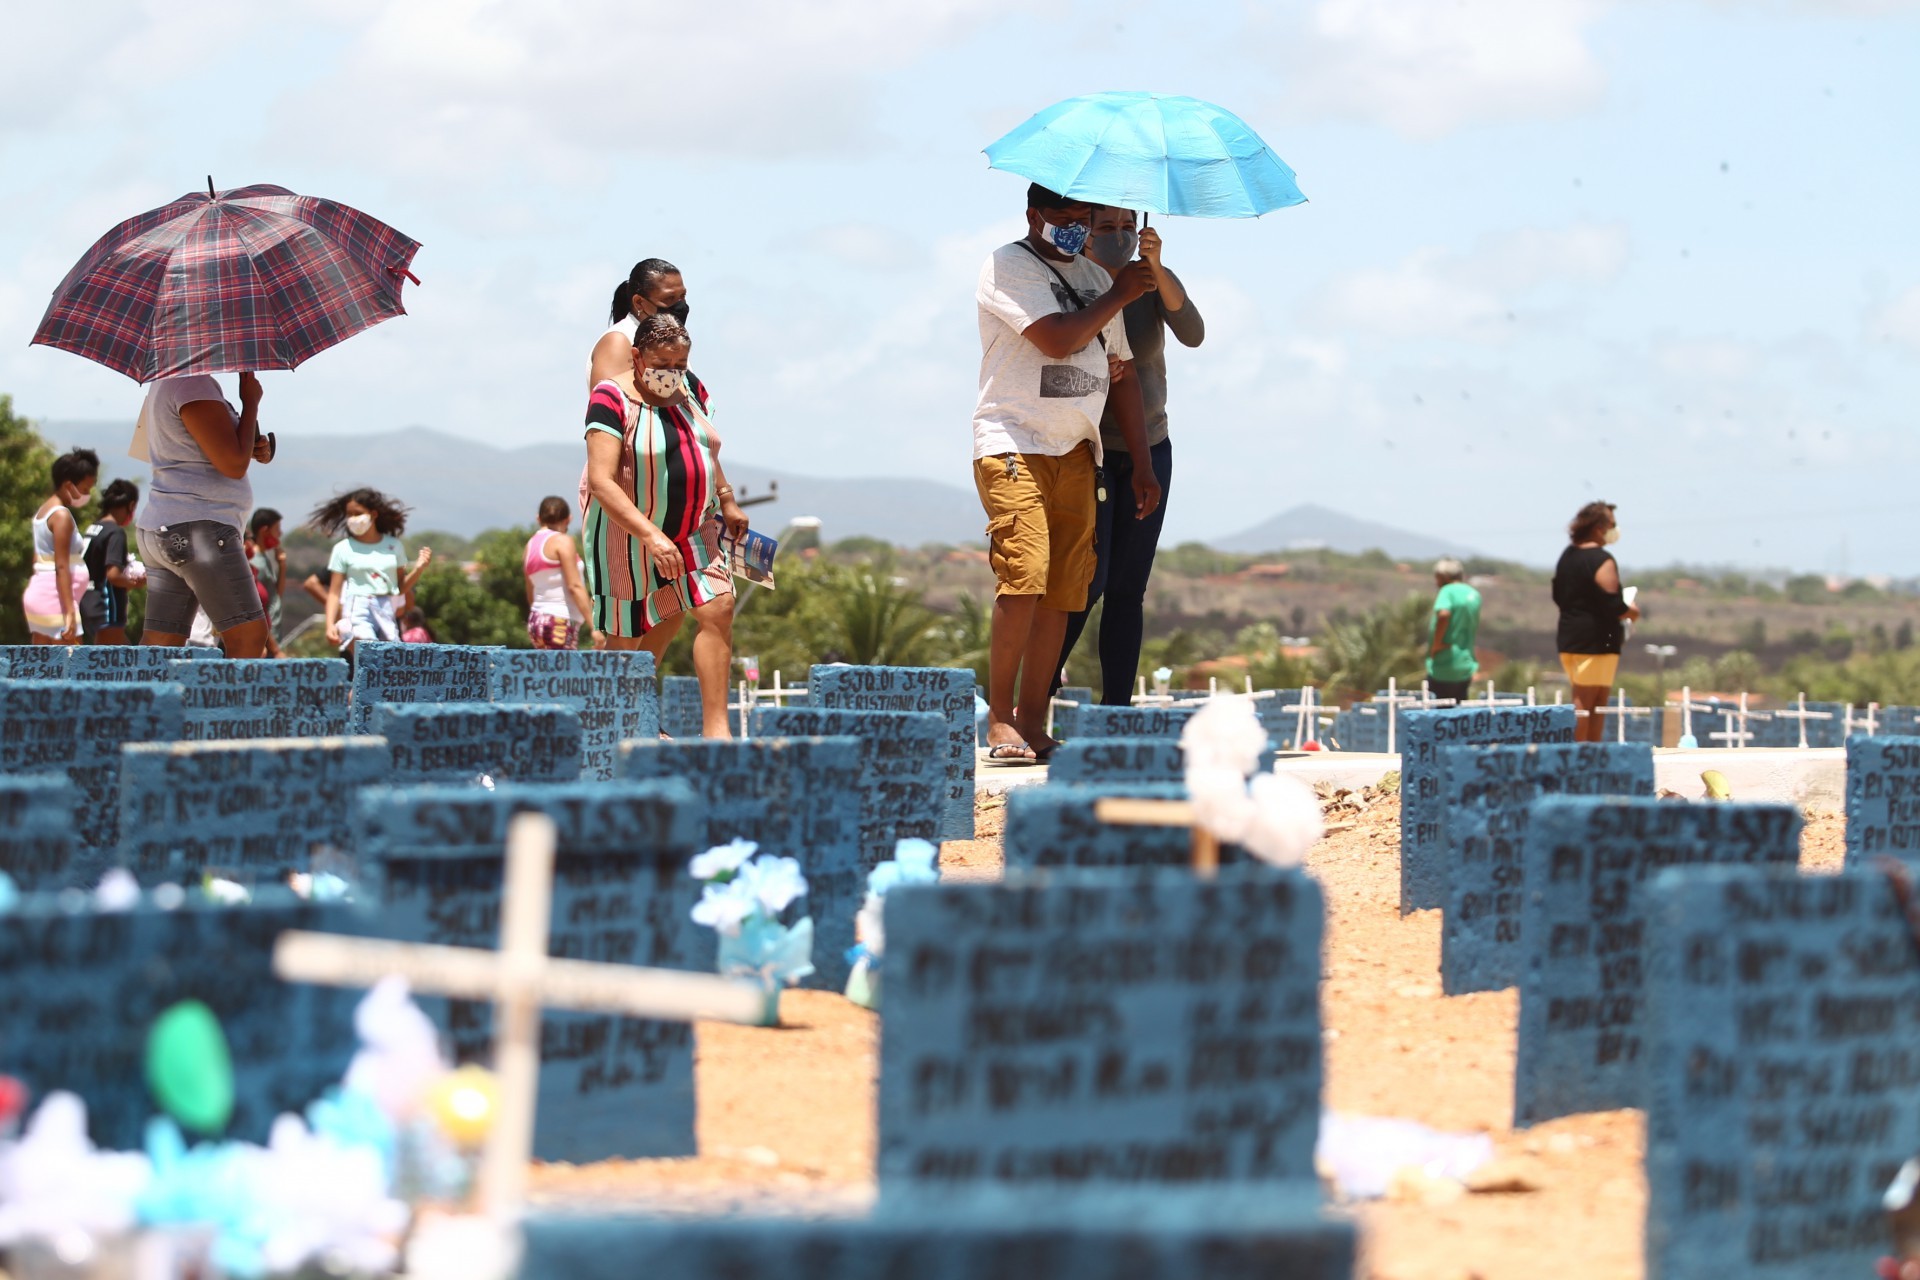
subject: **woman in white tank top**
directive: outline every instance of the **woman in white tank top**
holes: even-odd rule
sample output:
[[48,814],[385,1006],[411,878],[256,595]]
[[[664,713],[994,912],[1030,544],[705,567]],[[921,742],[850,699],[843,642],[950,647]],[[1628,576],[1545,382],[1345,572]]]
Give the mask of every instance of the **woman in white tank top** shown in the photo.
[[[540,526],[529,540],[524,551],[523,568],[526,580],[529,611],[527,625],[529,638],[536,649],[575,649],[579,626],[593,615],[575,544],[567,532],[571,514],[564,499],[552,495],[542,500],[538,513]],[[602,638],[596,631],[591,638],[591,647],[600,647]]]
[[35,513],[31,525],[35,565],[21,600],[32,644],[80,644],[82,632],[79,604],[89,582],[83,559],[84,547],[72,509],[85,504],[97,481],[99,466],[97,455],[89,449],[74,449],[55,460],[50,471],[54,490]]

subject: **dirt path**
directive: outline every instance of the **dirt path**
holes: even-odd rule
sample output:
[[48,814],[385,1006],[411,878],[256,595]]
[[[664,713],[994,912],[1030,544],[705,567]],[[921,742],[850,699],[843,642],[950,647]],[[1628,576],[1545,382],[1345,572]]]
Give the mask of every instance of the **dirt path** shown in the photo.
[[[1323,991],[1328,1105],[1343,1112],[1408,1118],[1443,1129],[1487,1131],[1495,1140],[1498,1181],[1527,1190],[1470,1193],[1455,1185],[1405,1179],[1391,1197],[1354,1208],[1364,1236],[1364,1280],[1639,1280],[1645,1197],[1642,1118],[1634,1110],[1575,1117],[1515,1133],[1511,1113],[1517,998],[1513,991],[1442,998],[1437,977],[1440,914],[1398,915],[1398,803],[1387,797],[1315,847],[1307,865],[1324,886],[1329,910]],[[830,993],[800,992],[782,1001],[789,1027],[774,1031],[706,1025],[698,1028],[699,1158],[540,1167],[533,1180],[541,1204],[572,1209],[620,1207],[676,1212],[858,1213],[871,1204],[878,1022]],[[989,799],[979,811],[980,840],[945,845],[942,865],[951,880],[988,880],[1000,874],[1000,804]],[[1809,819],[1801,859],[1809,871],[1838,868],[1844,835],[1840,818],[1828,814]]]

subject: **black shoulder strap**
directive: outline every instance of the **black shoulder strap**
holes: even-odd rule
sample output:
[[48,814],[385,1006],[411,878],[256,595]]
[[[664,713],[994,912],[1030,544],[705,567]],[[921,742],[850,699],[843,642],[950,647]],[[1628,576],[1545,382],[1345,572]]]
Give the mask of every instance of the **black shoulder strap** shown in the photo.
[[[1072,302],[1076,311],[1085,310],[1080,301],[1078,292],[1057,268],[1042,255],[1026,239],[1014,242],[1026,250],[1038,261],[1050,271],[1066,290],[1068,297]],[[1104,351],[1107,347],[1104,332],[1096,332],[1096,338]]]

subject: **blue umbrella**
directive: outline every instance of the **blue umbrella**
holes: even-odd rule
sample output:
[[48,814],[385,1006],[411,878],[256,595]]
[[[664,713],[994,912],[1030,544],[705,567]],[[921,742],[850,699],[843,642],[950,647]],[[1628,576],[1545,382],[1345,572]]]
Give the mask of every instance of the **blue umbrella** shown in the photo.
[[1009,171],[1065,195],[1097,203],[1173,215],[1208,217],[1253,217],[1305,201],[1292,170],[1237,116],[1213,104],[1189,97],[1138,92],[1109,92],[1068,99],[1045,109],[985,149],[991,167]]

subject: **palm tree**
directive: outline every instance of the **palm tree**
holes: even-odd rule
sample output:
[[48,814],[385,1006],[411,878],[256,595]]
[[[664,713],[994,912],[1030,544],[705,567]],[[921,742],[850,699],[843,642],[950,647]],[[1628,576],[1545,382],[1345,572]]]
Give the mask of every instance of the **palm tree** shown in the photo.
[[1343,698],[1362,698],[1385,686],[1390,676],[1415,685],[1424,677],[1423,640],[1429,601],[1421,594],[1409,594],[1403,602],[1381,605],[1362,617],[1330,620],[1322,645],[1329,694]]
[[857,665],[929,666],[936,651],[935,629],[940,618],[924,606],[920,592],[908,589],[898,580],[866,573],[850,574],[833,583],[823,583],[832,593],[827,610],[844,660]]

